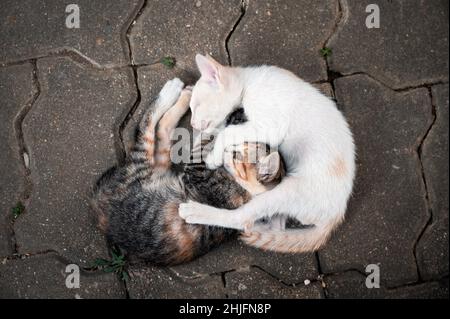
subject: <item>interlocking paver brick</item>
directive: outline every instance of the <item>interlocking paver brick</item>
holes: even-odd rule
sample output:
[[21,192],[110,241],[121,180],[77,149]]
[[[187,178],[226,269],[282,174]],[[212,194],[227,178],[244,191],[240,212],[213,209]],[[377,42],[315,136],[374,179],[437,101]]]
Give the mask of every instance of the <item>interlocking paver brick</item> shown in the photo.
[[186,279],[178,276],[166,268],[160,268],[149,266],[135,266],[130,269],[131,279],[127,285],[130,298],[137,298],[141,299],[158,298],[166,299],[183,298],[193,299],[202,298],[225,298],[225,294],[222,280],[220,275],[206,276],[193,279]]
[[33,189],[27,211],[15,222],[15,231],[19,252],[24,253],[42,252],[51,249],[75,263],[83,264],[90,263],[95,258],[106,254],[106,247],[103,236],[97,231],[88,204],[90,191],[97,178],[116,161],[115,142],[115,134],[121,122],[137,98],[130,68],[103,71],[83,67],[66,58],[46,58],[37,60],[38,76],[41,86],[41,94],[24,120],[24,137],[30,153],[30,166]]
[[246,12],[229,41],[229,47],[232,63],[236,65],[273,64],[289,69],[304,79],[311,81],[319,81],[327,78],[326,62],[319,51],[333,32],[338,16],[338,1],[286,1],[272,0],[270,1],[249,1]]
[[424,279],[439,278],[449,273],[449,199],[449,164],[448,160],[449,148],[449,93],[448,84],[435,86],[432,89],[433,103],[436,108],[436,121],[429,134],[424,142],[422,150],[422,158],[429,196],[432,213],[432,217],[431,224],[428,228],[419,242],[417,248],[417,254],[420,272]]
[[366,283],[366,277],[360,273],[355,271],[349,271],[344,273],[328,276],[324,278],[328,298],[336,298],[341,299],[352,298],[374,298],[378,299],[382,298],[405,299],[403,298],[420,299],[449,299],[449,286],[448,279],[417,284],[401,287],[389,289],[385,287],[381,286],[378,288],[367,288]]
[[250,247],[237,240],[223,244],[218,248],[199,258],[187,264],[176,266],[171,269],[183,276],[195,276],[199,274],[209,274],[244,268],[251,266],[258,266],[275,277],[287,284],[295,284],[307,280],[316,279],[319,275],[314,254],[283,254],[271,252],[267,252]]
[[158,0],[156,1],[148,1],[144,11],[133,27],[130,34],[130,42],[134,62],[138,64],[148,64],[157,62],[166,56],[175,57],[178,65],[187,70],[191,71],[195,70],[195,53],[209,53],[219,61],[226,64],[227,60],[225,41],[241,13],[241,1],[236,0],[228,1],[224,0],[192,1],[185,0],[179,1],[170,1]]
[[306,284],[302,283],[299,284],[294,287],[285,285],[268,274],[257,268],[251,268],[249,269],[231,272],[225,274],[225,279],[227,295],[231,298],[269,298],[277,299],[281,298],[292,299],[300,299],[323,298],[323,292],[320,282],[315,282]]
[[[129,51],[125,36],[129,25],[139,9],[142,5],[143,0],[114,1],[102,0],[93,1],[85,0],[78,0],[74,2],[54,0],[26,0],[22,1],[4,0],[0,12],[0,44],[0,63],[10,62],[45,56],[55,52],[71,51],[84,56],[92,62],[102,66],[108,66],[129,64]],[[72,11],[66,13],[66,6],[73,3],[78,5],[80,14],[80,28],[66,28],[66,18]]]
[[338,102],[343,108],[354,134],[357,151],[357,175],[353,195],[350,200],[346,220],[319,254],[323,273],[341,272],[350,269],[358,269],[363,272],[368,264],[380,264],[382,284],[389,287],[417,281],[418,277],[414,253],[415,243],[428,219],[428,214],[425,203],[425,191],[422,180],[417,149],[421,140],[432,122],[432,110],[428,90],[424,88],[397,93],[364,75],[356,75],[335,80],[336,94]]
[[0,68],[0,121],[1,119],[0,132],[1,143],[0,150],[0,247],[0,256],[5,256],[9,255],[13,252],[11,239],[12,231],[12,208],[17,205],[21,194],[24,190],[24,181],[25,177],[24,173],[23,160],[20,156],[20,152],[16,134],[15,125],[16,119],[21,109],[31,102],[36,91],[36,89],[33,84],[33,66],[28,63],[26,64]]
[[[0,265],[0,298],[40,299],[49,298],[55,298],[59,299],[64,298],[70,299],[91,298],[125,298],[125,291],[115,275],[103,273],[88,273],[80,269],[79,288],[68,288],[66,285],[66,279],[69,274],[75,275],[74,271],[70,268],[66,269],[68,264],[60,260],[56,254],[47,254],[9,260],[4,260]],[[69,282],[74,283],[70,277]]]
[[426,83],[448,80],[449,39],[448,22],[448,1],[435,0],[431,1],[409,0],[398,1],[382,0],[376,2],[380,11],[380,28],[366,28],[366,18],[370,14],[366,12],[366,7],[375,2],[370,0],[350,0],[343,2],[343,20],[339,29],[330,40],[329,45],[332,49],[332,54],[329,60],[331,69],[346,74],[361,72],[367,73],[393,88],[400,88],[420,85]]

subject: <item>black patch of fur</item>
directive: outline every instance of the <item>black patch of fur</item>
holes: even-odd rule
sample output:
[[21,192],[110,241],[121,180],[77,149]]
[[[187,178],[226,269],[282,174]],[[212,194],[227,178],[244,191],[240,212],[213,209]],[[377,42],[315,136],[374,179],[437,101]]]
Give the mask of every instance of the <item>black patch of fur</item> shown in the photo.
[[226,120],[226,126],[231,125],[236,125],[241,124],[248,121],[246,120],[248,120],[243,107],[239,107],[228,116]]

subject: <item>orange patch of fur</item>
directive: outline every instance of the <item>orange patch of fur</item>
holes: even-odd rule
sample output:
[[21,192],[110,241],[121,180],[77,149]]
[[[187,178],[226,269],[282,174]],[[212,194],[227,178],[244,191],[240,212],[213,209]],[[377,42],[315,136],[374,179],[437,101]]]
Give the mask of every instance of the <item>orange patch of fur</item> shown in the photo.
[[104,232],[106,232],[109,225],[109,223],[108,219],[105,215],[105,214],[102,213],[98,215],[98,228]]
[[335,176],[336,177],[343,177],[347,175],[347,168],[346,164],[344,160],[341,156],[337,156],[339,157],[336,157],[333,163],[330,168],[331,175]]
[[164,207],[165,225],[167,229],[168,235],[173,241],[177,247],[177,253],[173,257],[175,263],[181,263],[189,261],[194,258],[194,250],[195,242],[199,235],[199,227],[196,225],[190,225],[185,223],[178,213],[179,203],[169,203]]

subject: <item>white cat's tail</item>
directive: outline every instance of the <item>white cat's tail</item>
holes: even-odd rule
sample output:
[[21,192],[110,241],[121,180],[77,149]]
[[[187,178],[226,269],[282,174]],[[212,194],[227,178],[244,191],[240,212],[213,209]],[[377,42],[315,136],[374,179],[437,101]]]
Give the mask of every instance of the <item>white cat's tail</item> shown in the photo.
[[325,244],[334,230],[342,220],[340,219],[324,225],[317,225],[310,228],[298,229],[277,230],[265,229],[255,226],[248,232],[242,234],[241,238],[246,244],[260,249],[288,253],[297,253],[312,252],[317,250]]

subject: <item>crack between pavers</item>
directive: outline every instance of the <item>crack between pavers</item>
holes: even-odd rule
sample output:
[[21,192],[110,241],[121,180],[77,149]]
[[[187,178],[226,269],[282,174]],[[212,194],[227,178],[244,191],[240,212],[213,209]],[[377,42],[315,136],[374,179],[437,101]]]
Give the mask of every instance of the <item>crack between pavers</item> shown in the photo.
[[137,96],[135,101],[119,125],[118,132],[118,137],[115,142],[116,146],[116,152],[119,163],[123,163],[126,157],[127,153],[126,147],[124,142],[123,133],[129,122],[138,108],[141,102],[142,98],[141,90],[140,89],[137,69],[141,66],[149,66],[157,63],[148,64],[144,65],[139,65],[135,64],[134,59],[132,47],[130,40],[130,35],[134,26],[139,18],[147,7],[147,0],[142,0],[141,5],[134,15],[127,27],[126,26],[125,38],[128,48],[129,59],[133,73],[133,78],[136,92]]
[[331,83],[334,94],[335,92],[334,81],[338,79],[361,75],[365,76],[374,81],[380,84],[384,87],[394,92],[401,93],[406,93],[410,91],[422,88],[426,88],[427,89],[432,86],[444,84],[448,84],[450,82],[440,80],[438,81],[424,82],[418,85],[405,86],[400,88],[393,88],[381,80],[375,77],[368,73],[364,72],[343,73],[339,72],[329,69],[328,73],[330,77],[328,81],[321,81],[313,82],[313,84],[318,84]]
[[[450,277],[447,275],[443,275],[445,276],[424,281],[418,281],[411,283],[401,284],[396,286],[392,286],[388,287],[380,285],[380,287],[384,289],[386,291],[394,291],[403,288],[410,287],[414,287],[423,284],[439,282],[447,279]],[[337,272],[332,272],[324,274],[323,279],[326,279],[331,277],[335,277],[346,274],[347,273],[352,273],[350,272],[356,273],[365,278],[367,278],[367,274],[362,272],[358,269],[354,268],[349,269]]]
[[[450,82],[447,80],[438,80],[424,81],[418,84],[412,85],[408,85],[397,87],[392,87],[384,81],[364,71],[348,72],[350,73],[340,72],[330,68],[328,68],[327,72],[331,75],[327,82],[330,81],[334,89],[334,80],[347,77],[358,75],[363,75],[381,84],[386,88],[392,91],[400,93],[403,92],[407,92],[415,89],[422,88],[427,88],[431,86],[447,84]],[[319,81],[317,82],[313,82],[319,84],[325,81]]]
[[[346,17],[348,17],[348,7],[345,0],[337,0],[337,11],[336,15],[335,24],[329,36],[324,40],[323,48],[328,47],[329,43],[334,36],[339,32],[342,26],[346,20]],[[335,90],[334,81],[336,78],[336,76],[330,67],[328,57],[324,57],[327,75],[327,82],[330,83],[334,96]]]
[[225,39],[225,49],[227,56],[227,61],[229,66],[232,66],[232,60],[231,55],[229,49],[229,42],[238,25],[239,25],[245,14],[248,7],[248,0],[241,0],[240,7],[240,11],[241,11],[239,16],[232,27],[230,31],[227,35]]
[[[314,254],[317,266],[317,268],[319,275],[317,279],[317,281],[320,281],[322,291],[325,299],[327,298],[328,294],[325,283],[323,280],[323,276],[324,276],[320,261],[319,253],[317,250]],[[333,96],[334,94],[334,89],[333,91]]]
[[[74,264],[79,265],[75,262],[74,262],[60,254],[59,251],[52,249],[46,249],[46,250],[34,252],[24,253],[14,253],[11,255],[2,257],[0,263],[7,261],[14,260],[22,260],[39,256],[50,255],[62,263],[67,265],[70,264]],[[86,274],[91,274],[101,272],[98,270],[94,270],[93,267],[84,266],[79,266],[80,270],[81,270]]]
[[41,251],[30,253],[14,253],[11,255],[2,257],[0,263],[1,264],[7,261],[18,260],[22,260],[48,254],[54,254],[59,256],[57,251],[50,249],[48,250]]
[[221,276],[222,284],[224,289],[225,299],[229,299],[230,298],[228,293],[227,292],[226,274],[229,272],[223,272],[219,275]]
[[[328,47],[330,41],[341,29],[348,17],[348,6],[345,0],[337,0],[337,10],[335,22],[334,26],[329,35],[324,42],[323,48]],[[334,100],[337,106],[337,101],[336,90],[334,81],[340,76],[332,71],[330,67],[328,57],[325,57],[325,62],[327,77],[327,79],[323,81],[320,81],[316,84],[321,84],[328,83],[331,87],[332,100]],[[314,254],[316,262],[319,275],[317,280],[319,281],[325,299],[329,298],[329,294],[324,278],[325,274],[323,272],[320,260],[319,252],[317,250]]]
[[133,64],[129,63],[123,64],[101,65],[96,62],[88,57],[84,55],[80,52],[71,48],[58,48],[60,49],[53,50],[44,55],[38,55],[31,58],[4,63],[0,63],[0,67],[5,67],[18,65],[22,65],[27,63],[31,63],[36,60],[48,58],[68,58],[73,62],[81,65],[84,67],[102,71],[111,70],[120,70],[126,68],[135,66],[138,67],[150,66],[155,64],[160,61],[149,63]]
[[[303,286],[306,287],[312,283],[321,282],[319,274],[318,278],[307,278],[303,281],[292,283],[288,283],[278,277],[260,266],[255,264],[256,265],[251,265],[250,264],[249,269],[253,268],[258,269],[271,277],[281,284],[286,287],[294,288],[298,288]],[[305,280],[307,280],[310,282],[307,284],[305,284]]]
[[417,255],[417,247],[420,241],[432,223],[433,221],[433,212],[430,199],[429,188],[427,182],[424,165],[423,164],[423,147],[426,140],[433,128],[437,121],[437,111],[436,106],[434,101],[431,87],[428,87],[428,92],[430,100],[431,106],[432,121],[424,134],[421,139],[416,149],[416,152],[420,168],[421,178],[422,184],[424,188],[425,193],[424,195],[425,203],[428,215],[428,218],[415,242],[413,248],[413,252],[416,264],[419,281],[422,281],[422,275],[420,270],[419,261]]
[[117,138],[115,140],[116,147],[115,147],[118,160],[119,164],[123,164],[127,155],[126,148],[123,136],[124,131],[140,104],[142,99],[141,91],[139,87],[137,67],[134,66],[132,67],[134,84],[136,91],[136,99],[132,106],[128,111],[126,115],[124,116],[122,121],[120,122],[117,134]]
[[37,61],[34,59],[30,61],[32,68],[32,85],[34,92],[31,98],[19,111],[14,120],[14,128],[17,146],[24,174],[24,184],[22,193],[19,197],[20,202],[25,206],[24,211],[15,220],[12,216],[11,223],[11,235],[10,240],[12,247],[13,254],[18,254],[18,246],[15,233],[14,225],[17,219],[22,217],[22,215],[27,213],[27,209],[33,186],[33,182],[31,177],[30,160],[30,155],[25,140],[23,130],[23,123],[25,118],[32,108],[38,99],[41,93],[41,88],[38,77]]
[[433,283],[438,283],[449,278],[448,275],[445,275],[440,278],[423,281],[418,281],[413,283],[409,283],[401,285],[389,287],[382,287],[387,291],[393,291],[404,288],[411,287],[420,286],[418,285]]
[[344,24],[347,20],[348,16],[348,11],[349,13],[348,6],[346,0],[338,0],[337,3],[337,10],[336,14],[335,23],[329,35],[324,42],[324,43],[323,47],[327,47],[332,38],[338,33]]
[[127,20],[128,23],[124,23],[120,33],[121,35],[122,41],[126,43],[127,45],[127,49],[126,51],[124,46],[124,54],[128,56],[129,62],[132,65],[134,65],[133,55],[132,53],[131,44],[129,39],[129,35],[133,26],[135,25],[138,19],[142,14],[147,5],[147,0],[140,0],[140,5],[137,5],[135,9],[129,16]]

